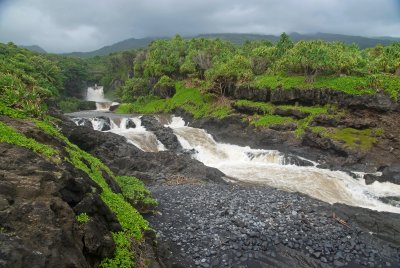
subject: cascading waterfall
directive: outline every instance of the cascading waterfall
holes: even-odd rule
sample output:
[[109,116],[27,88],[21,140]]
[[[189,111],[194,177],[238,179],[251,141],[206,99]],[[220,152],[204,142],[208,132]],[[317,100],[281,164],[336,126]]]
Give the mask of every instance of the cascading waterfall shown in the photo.
[[[119,125],[112,120],[111,121],[112,123],[111,132],[121,135],[127,138],[128,142],[132,143],[134,145],[144,151],[151,152],[155,152],[167,150],[164,146],[157,138],[153,133],[146,130],[144,126],[141,125],[140,117],[133,117],[131,118],[121,118]],[[127,128],[127,120],[131,120],[135,123],[136,127],[134,128]]]
[[96,110],[105,111],[109,110],[111,106],[115,104],[115,103],[106,98],[105,99],[103,86],[99,86],[95,85],[94,87],[88,87],[87,89],[86,100],[88,101],[92,101],[96,102]]
[[[204,130],[187,126],[181,117],[159,116],[156,118],[166,126],[172,128],[183,148],[194,151],[193,157],[208,166],[219,169],[227,175],[242,181],[262,184],[289,191],[299,192],[329,203],[344,203],[350,205],[368,208],[381,211],[400,213],[400,207],[391,206],[380,201],[378,198],[400,196],[400,186],[387,182],[382,183],[376,182],[370,185],[366,185],[361,172],[355,172],[358,178],[354,178],[343,172],[317,168],[317,163],[307,160],[312,166],[299,166],[287,164],[287,160],[283,154],[275,150],[264,150],[216,142],[211,135]],[[128,118],[111,118],[109,131],[126,137],[128,141],[144,151],[151,152],[166,150],[153,133],[146,130],[141,124],[140,116]],[[91,118],[94,129],[101,129],[99,119]],[[127,128],[128,120],[132,120],[136,128]]]
[[378,199],[381,197],[394,196],[398,196],[400,192],[400,185],[396,185],[388,182],[382,183],[376,182],[370,185],[366,185],[364,180],[361,176],[355,179],[344,172],[317,168],[315,165],[306,167],[291,165],[286,165],[283,156],[279,151],[271,150],[262,150],[228,144],[218,143],[204,130],[185,126],[184,121],[180,118],[173,117],[166,125],[172,128],[183,148],[195,150],[194,158],[204,163],[205,165],[219,169],[227,175],[243,181],[266,184],[270,186],[289,191],[293,191],[303,193],[320,200],[330,203],[334,203],[338,202],[350,205],[364,207],[376,210],[400,213],[400,208],[383,203]]
[[[105,132],[109,131],[114,133],[125,137],[129,143],[134,145],[143,151],[150,152],[155,152],[167,150],[164,146],[157,138],[153,133],[146,130],[144,126],[141,125],[141,121],[139,115],[138,117],[126,118],[109,118],[109,122],[103,117],[98,117],[88,118],[92,124],[94,130],[103,131],[106,129]],[[135,124],[135,127],[127,128],[129,119]],[[79,124],[80,118],[74,118],[72,119],[78,126]],[[106,124],[108,127],[104,128]]]

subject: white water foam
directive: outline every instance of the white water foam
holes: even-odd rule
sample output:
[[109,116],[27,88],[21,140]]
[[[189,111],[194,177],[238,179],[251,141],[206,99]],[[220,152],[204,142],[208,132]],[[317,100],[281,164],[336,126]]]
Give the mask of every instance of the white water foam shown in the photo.
[[204,130],[185,126],[183,119],[174,117],[167,126],[172,128],[183,148],[188,149],[194,149],[198,152],[193,157],[208,166],[217,168],[227,175],[243,181],[262,183],[270,186],[289,191],[299,192],[329,203],[344,203],[350,205],[363,207],[381,211],[387,211],[396,213],[400,213],[400,208],[385,204],[379,200],[379,197],[395,196],[399,196],[400,190],[400,185],[393,184],[387,182],[383,183],[375,182],[370,185],[366,185],[362,175],[355,179],[343,172],[317,168],[316,166],[307,167],[303,167],[292,165],[283,165],[283,157],[280,152],[272,150],[261,150],[229,144],[218,143]]
[[[112,132],[127,138],[128,142],[134,145],[143,151],[152,152],[165,151],[166,149],[163,145],[152,132],[146,130],[144,126],[141,125],[140,117],[133,117],[131,118],[122,118],[118,120],[112,119],[111,122],[111,128],[110,132]],[[127,128],[127,120],[132,120],[136,126],[135,128]]]

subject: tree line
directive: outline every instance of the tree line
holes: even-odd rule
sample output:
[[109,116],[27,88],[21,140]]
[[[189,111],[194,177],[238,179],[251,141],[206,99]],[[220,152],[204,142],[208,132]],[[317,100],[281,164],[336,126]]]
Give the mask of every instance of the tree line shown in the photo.
[[374,75],[385,74],[400,76],[400,42],[387,46],[379,45],[375,47],[362,50],[355,45],[347,45],[341,42],[329,42],[318,40],[300,41],[294,44],[284,32],[276,44],[266,41],[245,42],[242,46],[236,46],[229,42],[218,39],[197,38],[186,40],[178,35],[168,40],[155,40],[145,49],[115,53],[108,56],[106,71],[102,81],[107,85],[117,80],[119,94],[122,100],[128,102],[133,101],[140,97],[156,92],[161,97],[169,95],[173,90],[174,81],[190,78],[194,83],[201,84],[206,91],[219,95],[225,95],[235,87],[250,85],[256,76],[267,75],[304,76],[305,83],[313,83],[318,76],[352,76],[371,77],[374,81]]

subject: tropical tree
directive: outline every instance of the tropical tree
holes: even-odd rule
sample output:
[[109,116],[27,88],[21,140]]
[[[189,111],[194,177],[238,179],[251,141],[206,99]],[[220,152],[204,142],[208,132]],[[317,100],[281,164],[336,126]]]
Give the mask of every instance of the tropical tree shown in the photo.
[[275,56],[278,58],[282,57],[285,53],[291,49],[294,45],[289,36],[284,32],[280,35],[280,37],[276,45],[276,49]]
[[211,82],[210,92],[215,93],[218,95],[223,96],[229,95],[236,86],[245,83],[250,82],[253,78],[253,72],[252,72],[250,60],[245,57],[241,55],[235,55],[230,59],[226,63],[220,62],[216,64],[206,72],[206,76],[207,80]]
[[138,99],[139,97],[144,96],[149,94],[148,82],[146,79],[142,78],[131,78],[127,80],[126,80],[124,84],[118,91],[120,97],[123,102],[132,102]]
[[286,71],[290,73],[303,73],[305,77],[305,82],[313,82],[318,72],[325,69],[328,64],[330,54],[327,47],[325,42],[318,40],[314,41],[299,41],[278,63],[281,69]]
[[373,52],[375,53],[375,57],[371,59],[373,70],[383,72],[392,73],[398,76],[400,76],[400,42],[397,42],[385,47],[377,47]]

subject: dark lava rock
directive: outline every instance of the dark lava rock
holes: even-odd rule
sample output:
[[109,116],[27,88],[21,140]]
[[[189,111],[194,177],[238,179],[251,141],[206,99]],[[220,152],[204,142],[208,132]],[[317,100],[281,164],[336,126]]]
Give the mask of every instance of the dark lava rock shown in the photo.
[[273,111],[274,116],[275,115],[278,115],[283,116],[292,117],[296,119],[303,119],[310,115],[310,113],[299,111],[301,110],[293,109],[282,109],[278,108]]
[[277,131],[293,131],[297,129],[297,124],[293,123],[286,123],[284,124],[276,124],[269,126],[269,128]]
[[363,129],[368,129],[376,127],[377,125],[372,119],[368,118],[353,117],[343,118],[337,118],[327,115],[321,114],[323,115],[319,115],[315,116],[310,124],[312,126],[336,127],[342,127],[358,129],[362,130]]
[[149,115],[145,115],[141,117],[141,121],[142,125],[147,129],[145,130],[151,131],[155,134],[157,138],[168,150],[175,151],[182,151],[182,147],[172,129],[168,127],[164,127],[154,116]]
[[364,176],[365,182],[368,186],[369,185],[375,182],[376,181],[382,181],[382,177],[381,176],[377,176],[372,174],[365,174]]
[[[0,267],[97,267],[103,258],[113,256],[115,246],[110,231],[120,231],[120,226],[114,215],[103,202],[99,195],[100,189],[87,175],[78,171],[66,161],[58,166],[27,149],[4,143],[0,143],[0,228]],[[90,219],[84,230],[80,229],[75,216],[82,212],[88,213]],[[101,213],[92,213],[95,206]],[[88,198],[94,202],[88,203]]]
[[126,138],[113,133],[96,131],[92,129],[75,127],[70,120],[62,122],[61,129],[64,135],[68,137],[70,141],[76,144],[82,149],[94,155],[102,160],[115,174],[122,175],[132,175],[151,183],[156,183],[158,179],[166,180],[180,176],[195,179],[202,181],[211,181],[221,183],[225,183],[223,178],[225,175],[217,169],[208,167],[196,160],[191,158],[190,154],[184,153],[178,155],[174,152],[164,151],[156,153],[148,152],[144,152],[126,141]]
[[399,207],[400,207],[400,196],[388,196],[384,197],[380,197],[379,200],[383,202],[392,206]]
[[109,117],[101,116],[93,118],[94,121],[98,121],[99,122],[98,127],[96,130],[103,131],[107,131],[111,129],[111,121]]
[[395,166],[390,166],[383,169],[382,173],[382,177],[384,177],[384,179],[388,181],[396,184],[400,184],[400,165],[393,165]]
[[86,126],[92,128],[93,128],[92,122],[89,119],[85,118],[74,118],[72,119],[75,124],[79,126]]
[[265,110],[264,112],[261,108],[253,106],[241,104],[240,105],[236,103],[232,103],[232,108],[241,113],[246,114],[252,115],[255,114],[265,114]]
[[314,166],[314,164],[312,162],[294,155],[290,154],[285,154],[283,158],[283,164],[286,165],[306,166]]
[[120,105],[119,103],[114,103],[110,106],[109,110],[111,111],[115,111]]
[[126,128],[128,129],[132,128],[136,128],[136,124],[134,123],[132,119],[127,119],[126,124]]

